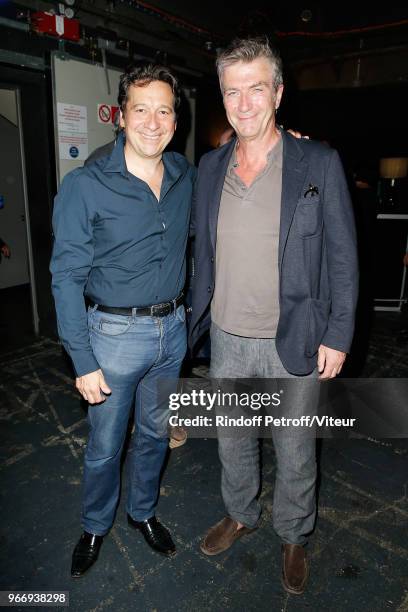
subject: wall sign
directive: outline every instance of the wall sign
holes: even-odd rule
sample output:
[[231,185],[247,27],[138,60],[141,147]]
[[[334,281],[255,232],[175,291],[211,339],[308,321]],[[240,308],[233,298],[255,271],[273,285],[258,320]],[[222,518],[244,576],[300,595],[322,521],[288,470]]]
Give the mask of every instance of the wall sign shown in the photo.
[[119,107],[117,106],[106,104],[98,104],[97,113],[98,123],[110,125],[114,124],[116,116],[119,111]]
[[57,103],[58,127],[58,133],[59,155],[60,159],[81,160],[85,160],[88,156],[88,140],[87,117],[87,110],[86,106],[62,103]]

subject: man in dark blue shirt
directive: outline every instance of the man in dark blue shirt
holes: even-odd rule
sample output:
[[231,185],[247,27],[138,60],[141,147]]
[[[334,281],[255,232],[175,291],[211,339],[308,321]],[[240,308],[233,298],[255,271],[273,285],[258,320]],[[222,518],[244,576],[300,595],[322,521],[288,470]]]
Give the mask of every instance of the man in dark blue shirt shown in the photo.
[[[84,531],[74,551],[71,572],[73,577],[81,576],[96,561],[103,538],[112,526],[118,501],[120,480],[120,461],[130,413],[133,408],[136,426],[129,457],[129,481],[127,507],[129,524],[140,530],[151,547],[167,556],[175,554],[175,547],[169,533],[155,517],[160,475],[168,445],[167,434],[168,408],[159,397],[158,380],[166,378],[177,378],[186,349],[185,312],[182,303],[182,291],[185,280],[185,255],[195,170],[182,155],[174,153],[162,153],[174,134],[179,96],[177,81],[167,68],[149,65],[142,68],[128,70],[120,79],[118,102],[121,110],[120,124],[123,130],[112,153],[66,175],[56,198],[53,221],[55,242],[51,264],[53,294],[55,299],[60,337],[73,362],[76,373],[76,387],[89,404],[88,417],[90,432],[85,456],[82,524]],[[92,304],[86,313],[84,294]]]

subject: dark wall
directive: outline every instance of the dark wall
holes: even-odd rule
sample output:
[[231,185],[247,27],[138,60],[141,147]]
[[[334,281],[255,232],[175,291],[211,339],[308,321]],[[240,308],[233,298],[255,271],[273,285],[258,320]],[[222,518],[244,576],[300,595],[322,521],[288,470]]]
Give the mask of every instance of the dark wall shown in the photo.
[[347,163],[353,164],[360,160],[373,160],[376,164],[381,157],[407,156],[407,144],[408,130],[406,116],[408,101],[408,84],[397,84],[363,88],[309,91],[297,91],[291,87],[286,90],[282,108],[282,113],[278,115],[288,127],[292,126],[311,136],[320,140],[326,140],[340,151]]

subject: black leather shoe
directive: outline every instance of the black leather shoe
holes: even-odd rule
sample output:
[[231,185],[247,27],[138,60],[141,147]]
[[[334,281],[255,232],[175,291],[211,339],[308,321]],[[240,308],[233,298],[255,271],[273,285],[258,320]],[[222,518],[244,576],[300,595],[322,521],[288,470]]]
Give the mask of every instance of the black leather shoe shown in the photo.
[[136,521],[128,515],[128,523],[133,527],[140,530],[149,546],[156,551],[169,557],[176,555],[176,549],[169,532],[154,516],[143,521]]
[[97,560],[100,548],[103,540],[103,536],[100,536],[84,531],[74,550],[72,558],[71,576],[75,578],[81,577]]

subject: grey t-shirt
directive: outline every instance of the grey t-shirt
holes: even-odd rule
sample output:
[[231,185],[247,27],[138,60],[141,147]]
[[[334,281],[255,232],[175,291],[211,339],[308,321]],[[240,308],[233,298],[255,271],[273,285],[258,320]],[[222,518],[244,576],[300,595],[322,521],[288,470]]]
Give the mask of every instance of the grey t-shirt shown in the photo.
[[212,321],[224,331],[236,335],[255,338],[275,338],[279,316],[279,292],[278,251],[282,182],[282,137],[268,154],[266,166],[248,188],[235,172],[236,155],[234,150],[225,177],[218,219],[216,253],[216,278],[214,295],[211,308]]

